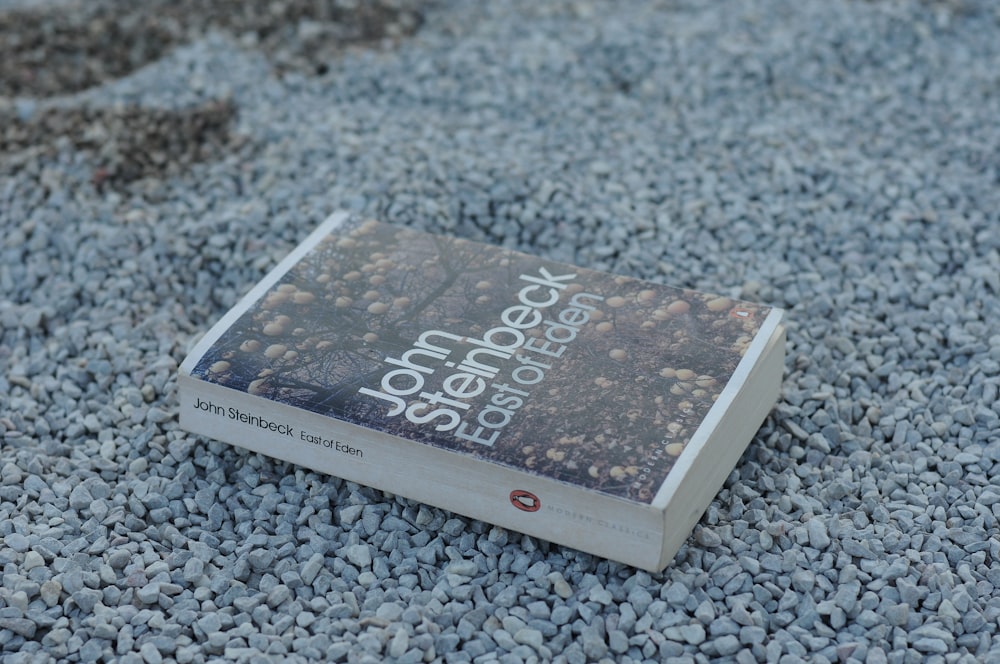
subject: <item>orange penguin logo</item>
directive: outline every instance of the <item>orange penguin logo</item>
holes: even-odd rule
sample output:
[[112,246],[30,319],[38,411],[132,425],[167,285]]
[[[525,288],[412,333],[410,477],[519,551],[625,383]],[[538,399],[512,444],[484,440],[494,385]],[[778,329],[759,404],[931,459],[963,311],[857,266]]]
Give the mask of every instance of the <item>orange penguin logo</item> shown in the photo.
[[509,496],[509,500],[514,507],[522,511],[529,512],[537,512],[541,507],[541,500],[534,494],[527,491],[518,489],[511,492]]

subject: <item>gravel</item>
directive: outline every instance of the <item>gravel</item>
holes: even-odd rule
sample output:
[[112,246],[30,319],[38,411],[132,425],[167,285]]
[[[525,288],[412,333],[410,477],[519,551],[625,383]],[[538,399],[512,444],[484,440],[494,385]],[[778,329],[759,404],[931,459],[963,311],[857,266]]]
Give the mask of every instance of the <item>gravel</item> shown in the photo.
[[[348,661],[709,661],[977,662],[1000,659],[1000,185],[999,11],[987,0],[834,0],[656,3],[391,1],[348,3],[269,2],[270,12],[220,18],[217,3],[174,3],[184,14],[157,22],[157,3],[0,0],[4,76],[0,99],[0,650],[4,661]],[[176,367],[198,336],[325,216],[336,208],[653,280],[765,302],[788,309],[787,373],[781,400],[672,564],[654,575],[189,435],[177,427]],[[128,38],[97,39],[108,24]]]

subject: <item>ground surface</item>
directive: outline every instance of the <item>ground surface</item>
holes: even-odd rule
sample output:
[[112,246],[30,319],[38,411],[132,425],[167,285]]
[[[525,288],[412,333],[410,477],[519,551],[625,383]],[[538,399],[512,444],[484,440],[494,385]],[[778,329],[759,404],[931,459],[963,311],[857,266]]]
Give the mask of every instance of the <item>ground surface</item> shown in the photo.
[[[1000,14],[988,0],[461,3],[244,2],[147,2],[36,2],[0,1],[0,430],[0,565],[0,646],[5,661],[199,661],[270,657],[341,661],[711,660],[762,661],[1000,661],[1000,415],[1000,131]],[[783,397],[674,563],[661,574],[644,573],[184,434],[177,428],[176,367],[192,342],[332,209],[347,208],[391,222],[522,248],[548,257],[788,308],[789,348]]]

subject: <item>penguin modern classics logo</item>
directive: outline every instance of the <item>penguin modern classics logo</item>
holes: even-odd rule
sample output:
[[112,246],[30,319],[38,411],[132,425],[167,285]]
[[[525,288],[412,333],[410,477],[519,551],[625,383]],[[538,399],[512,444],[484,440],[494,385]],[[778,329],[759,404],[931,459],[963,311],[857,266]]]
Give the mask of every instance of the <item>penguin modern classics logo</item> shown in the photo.
[[537,512],[541,507],[541,500],[534,494],[524,490],[517,489],[512,491],[509,496],[509,500],[514,507],[522,511],[529,512]]

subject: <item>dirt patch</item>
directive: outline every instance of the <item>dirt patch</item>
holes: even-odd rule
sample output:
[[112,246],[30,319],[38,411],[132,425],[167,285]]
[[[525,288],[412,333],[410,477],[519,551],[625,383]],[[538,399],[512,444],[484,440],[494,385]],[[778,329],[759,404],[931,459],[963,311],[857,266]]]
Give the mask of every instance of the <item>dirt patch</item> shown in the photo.
[[0,15],[0,95],[45,96],[79,91],[125,75],[139,67],[162,56],[172,44],[172,36],[166,27],[158,25],[155,13],[137,12],[118,13],[106,5],[66,10],[58,8],[19,10]]
[[[423,21],[415,3],[408,0],[384,0],[356,3],[338,0],[103,0],[0,12],[0,98],[16,96],[41,98],[81,91],[124,76],[166,55],[172,49],[215,30],[227,31],[249,47],[266,53],[278,71],[324,72],[330,59],[351,46],[372,46],[412,35]],[[0,104],[0,172],[11,172],[35,157],[43,158],[67,147],[86,153],[93,163],[92,180],[97,187],[117,187],[148,176],[162,176],[181,172],[194,163],[217,158],[247,142],[229,131],[237,110],[229,100],[216,100],[195,108],[172,110],[139,107],[89,108],[47,108],[21,115],[12,104]]]
[[74,149],[86,153],[93,163],[92,180],[97,187],[122,185],[144,177],[177,174],[196,162],[214,158],[238,146],[239,141],[230,134],[230,126],[236,112],[230,101],[215,101],[204,105],[179,111],[132,107],[114,108],[46,109],[23,121],[11,110],[0,111],[0,155],[4,156],[5,168],[15,168],[26,160],[53,154],[68,142]]
[[413,34],[422,22],[418,9],[405,2],[365,2],[355,5],[333,0],[146,0],[138,3],[131,0],[109,0],[34,9],[21,9],[0,13],[0,95],[41,97],[76,92],[125,75],[165,55],[170,49],[218,29],[243,37],[269,55],[279,69],[300,69],[316,72],[326,71],[324,61],[349,46],[372,44]]

